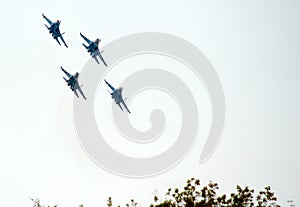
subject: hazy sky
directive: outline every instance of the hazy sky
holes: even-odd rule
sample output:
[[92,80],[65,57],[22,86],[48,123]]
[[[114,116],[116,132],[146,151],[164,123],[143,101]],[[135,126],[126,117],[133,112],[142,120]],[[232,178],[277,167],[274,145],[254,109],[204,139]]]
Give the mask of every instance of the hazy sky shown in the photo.
[[[283,205],[289,198],[299,205],[300,165],[298,149],[300,145],[299,134],[300,118],[300,28],[300,2],[295,0],[207,1],[198,0],[174,1],[145,0],[111,1],[38,1],[3,1],[0,12],[2,30],[1,34],[0,65],[1,70],[0,83],[2,87],[1,115],[0,176],[0,206],[33,206],[27,196],[38,197],[46,204],[57,204],[63,207],[77,206],[81,203],[88,207],[105,205],[108,196],[112,196],[116,204],[123,205],[132,198],[145,205],[152,200],[152,193],[156,188],[162,194],[170,186],[182,186],[188,177],[198,177],[205,183],[212,180],[220,184],[222,192],[227,193],[233,191],[236,184],[249,185],[258,190],[270,184]],[[79,143],[73,126],[72,109],[72,95],[63,81],[59,66],[64,66],[74,72],[81,70],[89,58],[81,44],[80,31],[92,39],[100,37],[103,45],[123,36],[139,32],[164,32],[182,37],[197,46],[208,58],[217,72],[223,85],[226,99],[226,122],[223,137],[216,151],[208,161],[201,165],[197,163],[203,140],[199,140],[184,161],[171,170],[161,175],[145,179],[133,179],[120,177],[111,174],[96,166],[85,154]],[[70,48],[59,47],[46,30],[41,13],[54,20],[61,19],[61,31],[66,32],[65,39]]]

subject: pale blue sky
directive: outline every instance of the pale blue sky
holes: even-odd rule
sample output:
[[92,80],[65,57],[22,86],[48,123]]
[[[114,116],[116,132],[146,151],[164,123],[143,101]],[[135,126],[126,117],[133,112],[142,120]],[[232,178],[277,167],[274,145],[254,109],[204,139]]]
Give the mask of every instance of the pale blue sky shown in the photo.
[[[116,204],[123,204],[133,197],[145,205],[152,200],[152,193],[156,187],[162,195],[169,186],[181,186],[189,176],[198,177],[206,183],[210,180],[219,182],[222,192],[231,192],[236,184],[249,185],[257,190],[268,184],[275,190],[281,204],[285,204],[287,199],[292,199],[299,205],[300,165],[299,157],[300,93],[300,29],[300,2],[295,0],[209,1],[196,0],[178,1],[139,0],[119,1],[39,1],[3,1],[0,12],[2,30],[1,34],[0,65],[1,71],[0,82],[2,90],[2,99],[0,111],[1,136],[0,155],[1,170],[0,175],[0,206],[32,206],[27,196],[40,197],[46,204],[57,204],[63,207],[77,206],[81,203],[88,207],[104,205],[108,196],[113,196]],[[85,64],[89,57],[81,45],[80,31],[92,38],[100,37],[105,44],[126,35],[139,32],[164,32],[176,35],[185,39],[196,45],[208,58],[218,73],[224,88],[226,100],[226,125],[222,139],[214,155],[203,165],[197,164],[201,145],[197,145],[185,160],[169,172],[156,177],[138,180],[119,177],[108,173],[95,165],[84,153],[75,135],[72,117],[72,96],[61,77],[60,65],[78,72]],[[62,20],[61,31],[66,32],[65,37],[70,49],[59,47],[46,31],[42,17],[43,12],[50,18]]]

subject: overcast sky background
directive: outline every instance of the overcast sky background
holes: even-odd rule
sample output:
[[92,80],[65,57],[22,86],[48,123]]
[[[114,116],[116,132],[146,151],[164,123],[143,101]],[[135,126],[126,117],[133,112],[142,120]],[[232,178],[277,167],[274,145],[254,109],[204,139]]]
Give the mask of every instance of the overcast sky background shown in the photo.
[[[236,184],[249,185],[258,190],[270,184],[283,206],[289,198],[299,205],[300,165],[299,157],[300,95],[300,2],[296,0],[209,1],[195,0],[179,1],[139,0],[117,1],[70,1],[28,1],[3,1],[0,12],[2,30],[1,34],[0,65],[1,71],[0,82],[2,90],[2,98],[0,112],[1,135],[0,156],[0,206],[33,206],[27,196],[40,198],[43,203],[51,205],[57,203],[63,207],[77,206],[81,203],[88,207],[105,205],[108,196],[112,196],[115,204],[123,205],[132,198],[145,205],[152,200],[152,193],[156,188],[162,195],[168,187],[183,185],[186,179],[193,176],[201,179],[204,184],[211,180],[220,183],[221,192],[227,193],[233,191]],[[200,146],[196,146],[184,161],[167,173],[147,179],[133,179],[120,177],[110,174],[97,166],[86,156],[79,143],[74,130],[72,115],[72,95],[63,81],[59,66],[62,65],[74,72],[80,71],[87,61],[89,57],[81,45],[80,30],[93,39],[100,36],[103,45],[128,34],[143,32],[165,32],[184,38],[198,47],[207,57],[216,69],[224,88],[226,100],[226,124],[222,139],[216,151],[208,161],[201,165],[197,164]],[[61,31],[66,32],[65,39],[70,47],[68,49],[58,46],[45,29],[42,15],[43,11],[49,18],[62,20]]]

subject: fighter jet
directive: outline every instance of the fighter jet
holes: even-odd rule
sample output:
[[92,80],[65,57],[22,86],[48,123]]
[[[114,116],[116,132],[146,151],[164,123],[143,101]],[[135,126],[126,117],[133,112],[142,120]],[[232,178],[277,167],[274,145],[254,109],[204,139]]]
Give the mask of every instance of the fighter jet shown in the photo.
[[55,22],[54,23],[50,20],[43,14],[42,13],[43,18],[47,21],[50,26],[49,28],[49,26],[45,24],[46,28],[48,29],[50,34],[52,34],[52,37],[57,41],[60,46],[61,44],[58,39],[59,37],[67,48],[68,48],[68,47],[64,40],[62,35],[65,33],[61,33],[59,27],[61,22],[62,21],[58,20]]
[[105,62],[103,57],[102,56],[100,51],[99,50],[98,46],[101,40],[97,38],[95,41],[92,41],[87,38],[81,33],[80,32],[80,36],[88,43],[88,45],[82,44],[87,50],[90,54],[95,60],[98,64],[100,64],[97,58],[97,56],[99,57],[104,64],[106,66],[107,66],[106,62]]
[[123,98],[122,97],[122,92],[123,88],[121,87],[117,89],[116,89],[105,80],[105,82],[109,87],[112,91],[111,93],[110,91],[110,94],[112,98],[113,100],[114,98],[115,103],[119,106],[122,111],[123,111],[123,109],[121,105],[121,103],[122,103],[124,107],[125,107],[129,114],[130,113],[131,113],[127,107],[125,103]]
[[76,90],[78,90],[84,99],[86,100],[86,98],[81,89],[81,85],[80,87],[78,80],[79,75],[78,71],[76,74],[72,75],[70,74],[65,70],[61,67],[61,70],[67,75],[68,79],[67,79],[64,77],[62,78],[66,81],[68,86],[70,86],[70,88],[75,94],[79,99],[79,96]]

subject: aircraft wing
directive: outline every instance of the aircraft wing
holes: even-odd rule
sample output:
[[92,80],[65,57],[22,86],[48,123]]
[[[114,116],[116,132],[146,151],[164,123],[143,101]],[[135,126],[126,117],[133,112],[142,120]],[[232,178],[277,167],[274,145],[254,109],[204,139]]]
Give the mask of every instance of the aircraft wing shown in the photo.
[[80,32],[80,36],[89,44],[93,42],[91,41],[87,38],[81,33]]
[[76,91],[77,89],[79,91],[82,96],[85,100],[87,99],[84,94],[81,88],[78,83],[79,82],[76,82],[76,86],[75,87],[74,92],[77,96],[78,98],[78,95]]
[[123,99],[122,100],[120,103],[122,103],[124,107],[125,107],[129,114],[130,113],[131,113],[128,108]]
[[78,89],[80,93],[85,100],[87,100],[87,99],[84,94],[80,86]]
[[99,59],[98,61],[97,56],[93,56],[93,57],[97,63],[98,64],[100,64]]
[[106,67],[107,67],[107,65],[104,59],[99,50],[99,49],[95,52],[97,52],[96,55],[99,56],[99,57]]
[[74,93],[77,97],[78,98],[79,98],[78,94],[76,90],[77,89],[74,89]]
[[117,104],[120,108],[123,112],[123,109],[120,103],[117,103]]
[[111,85],[105,80],[104,79],[105,82],[109,87],[112,91],[115,91],[115,88]]
[[57,38],[55,38],[55,39],[60,46],[61,44]]
[[61,65],[61,69],[68,77],[69,78],[73,76],[67,72],[67,71],[62,68],[62,67]]
[[43,14],[42,13],[43,18],[48,22],[49,25],[50,23],[50,26],[54,23],[49,19]]
[[61,33],[60,32],[60,37],[65,46],[68,48],[68,46],[65,41]]

